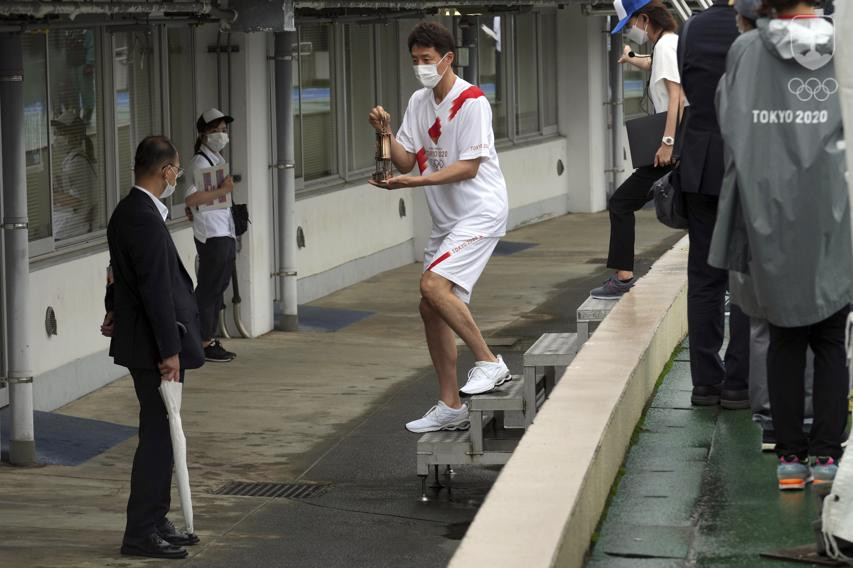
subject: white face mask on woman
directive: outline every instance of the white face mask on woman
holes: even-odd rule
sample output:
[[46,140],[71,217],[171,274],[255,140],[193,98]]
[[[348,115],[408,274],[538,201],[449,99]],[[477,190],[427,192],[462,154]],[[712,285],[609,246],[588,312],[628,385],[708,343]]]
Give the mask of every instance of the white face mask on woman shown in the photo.
[[444,73],[439,74],[437,68],[439,63],[443,61],[447,54],[446,54],[435,64],[427,64],[415,65],[413,66],[416,77],[423,87],[433,89],[440,82],[447,70],[446,68]]
[[212,150],[218,152],[220,151],[228,144],[229,140],[228,134],[225,132],[214,132],[206,135],[206,145]]
[[635,43],[640,45],[645,44],[648,40],[647,29],[641,29],[635,26],[637,25],[632,25],[629,29],[625,31],[625,36],[630,40]]

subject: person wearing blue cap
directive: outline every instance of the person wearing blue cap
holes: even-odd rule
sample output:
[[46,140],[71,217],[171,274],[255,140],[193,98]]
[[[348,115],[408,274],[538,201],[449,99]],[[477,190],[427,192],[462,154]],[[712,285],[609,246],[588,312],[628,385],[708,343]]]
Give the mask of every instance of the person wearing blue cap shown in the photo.
[[638,44],[650,42],[653,46],[652,56],[636,56],[628,45],[618,63],[628,63],[651,74],[647,91],[657,113],[667,113],[666,124],[653,165],[638,168],[612,195],[608,206],[611,224],[610,240],[607,267],[616,271],[603,285],[591,291],[591,296],[600,299],[618,299],[635,284],[634,272],[635,212],[640,209],[650,200],[649,192],[653,183],[665,175],[671,168],[676,127],[683,100],[677,58],[678,36],[674,33],[677,27],[675,20],[661,0],[614,0],[614,6],[620,19],[612,33],[624,31],[626,38]]

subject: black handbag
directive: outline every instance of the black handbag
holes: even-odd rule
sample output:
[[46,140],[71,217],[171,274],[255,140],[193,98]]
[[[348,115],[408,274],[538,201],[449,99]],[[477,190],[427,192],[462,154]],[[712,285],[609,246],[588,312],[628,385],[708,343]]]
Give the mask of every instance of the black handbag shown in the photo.
[[678,170],[675,168],[654,183],[651,189],[654,199],[657,218],[662,224],[675,229],[688,229],[688,223],[685,204],[678,182]]
[[249,217],[247,205],[245,204],[238,204],[234,203],[231,208],[231,212],[234,223],[236,236],[240,236],[246,232],[251,221]]

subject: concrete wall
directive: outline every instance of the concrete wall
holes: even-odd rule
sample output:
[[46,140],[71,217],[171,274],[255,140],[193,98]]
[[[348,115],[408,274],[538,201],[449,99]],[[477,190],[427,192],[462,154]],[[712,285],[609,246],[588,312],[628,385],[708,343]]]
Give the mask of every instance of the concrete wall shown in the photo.
[[[31,342],[34,356],[34,386],[35,408],[39,410],[51,410],[83,395],[127,373],[126,369],[113,365],[108,356],[109,340],[101,335],[99,330],[104,314],[104,296],[106,269],[109,262],[108,251],[103,252],[33,271],[30,275],[32,332]],[[193,266],[195,251],[190,228],[183,228],[172,233],[182,259],[187,267]],[[44,324],[46,311],[49,306],[55,310],[58,332],[56,336],[48,337]]]
[[569,211],[588,212],[600,211],[606,208],[606,190],[609,178],[605,172],[611,145],[607,132],[607,106],[603,103],[608,100],[606,41],[603,17],[583,17],[579,5],[558,11],[558,64],[560,70],[558,84],[559,101],[558,114],[560,132],[567,137],[571,152],[567,153],[566,167],[569,172]]
[[637,423],[660,375],[670,356],[687,333],[686,300],[686,270],[688,247],[687,236],[660,259],[630,293],[622,298],[580,351],[504,467],[449,565],[453,568],[473,566],[507,567],[580,567]]

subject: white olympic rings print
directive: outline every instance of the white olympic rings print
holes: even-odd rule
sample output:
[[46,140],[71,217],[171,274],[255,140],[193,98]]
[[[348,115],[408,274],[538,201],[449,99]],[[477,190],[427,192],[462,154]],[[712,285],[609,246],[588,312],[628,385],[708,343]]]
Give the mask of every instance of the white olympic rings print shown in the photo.
[[822,81],[816,78],[811,78],[804,81],[799,78],[793,78],[788,83],[789,91],[796,96],[800,101],[807,102],[814,99],[819,102],[823,102],[829,99],[829,97],[837,92],[839,88],[838,82],[833,78],[830,77]]

